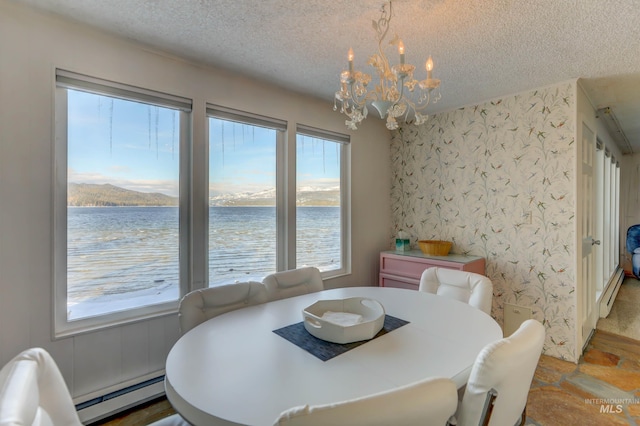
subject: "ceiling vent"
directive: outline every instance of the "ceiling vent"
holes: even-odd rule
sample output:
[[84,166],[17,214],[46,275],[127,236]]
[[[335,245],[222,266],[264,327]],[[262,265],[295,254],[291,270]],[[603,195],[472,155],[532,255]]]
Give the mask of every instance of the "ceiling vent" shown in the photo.
[[603,120],[610,132],[610,134],[624,155],[625,154],[633,154],[633,150],[629,141],[623,131],[618,120],[615,115],[611,107],[606,107],[598,109],[596,117]]

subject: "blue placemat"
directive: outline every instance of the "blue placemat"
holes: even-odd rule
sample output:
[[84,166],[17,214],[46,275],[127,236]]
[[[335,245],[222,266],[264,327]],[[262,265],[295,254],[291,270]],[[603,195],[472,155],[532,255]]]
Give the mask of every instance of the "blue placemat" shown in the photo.
[[[325,341],[312,336],[305,328],[303,322],[299,322],[273,331],[275,333],[310,353],[323,361],[326,361],[361,345],[367,342],[368,340],[361,341],[344,344],[339,344]],[[383,327],[372,340],[405,325],[410,322],[389,315],[385,315],[385,319]]]

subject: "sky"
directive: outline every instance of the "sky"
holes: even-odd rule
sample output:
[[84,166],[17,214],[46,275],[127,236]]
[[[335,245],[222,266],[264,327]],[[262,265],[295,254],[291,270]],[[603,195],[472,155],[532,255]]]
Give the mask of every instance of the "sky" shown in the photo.
[[[160,107],[68,89],[68,181],[76,183],[110,184],[141,192],[158,192],[172,196],[178,196],[179,156],[179,111]],[[209,118],[209,178],[210,196],[233,193],[252,193],[273,190],[275,186],[276,130]],[[298,135],[297,158],[298,163],[297,184],[299,189],[337,189],[339,182],[339,155],[338,144]]]
[[175,197],[178,193],[178,178],[179,154],[178,149],[179,127],[179,111],[72,90],[68,90],[68,182],[102,184],[107,183],[142,192],[160,192]]

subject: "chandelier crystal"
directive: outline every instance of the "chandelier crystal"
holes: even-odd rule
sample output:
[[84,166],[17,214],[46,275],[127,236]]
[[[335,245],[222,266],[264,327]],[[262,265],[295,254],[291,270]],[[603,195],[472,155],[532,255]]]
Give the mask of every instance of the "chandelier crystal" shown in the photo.
[[348,118],[345,123],[349,129],[356,130],[358,125],[368,116],[368,102],[376,109],[382,119],[386,119],[386,126],[390,131],[399,128],[398,119],[408,123],[412,120],[415,125],[422,125],[429,117],[423,113],[429,104],[437,102],[441,96],[439,92],[440,80],[432,78],[433,62],[430,55],[426,62],[427,79],[419,81],[414,78],[415,66],[405,63],[405,46],[396,34],[387,44],[397,46],[399,57],[399,63],[392,66],[384,52],[383,43],[389,30],[392,17],[392,2],[388,1],[388,8],[383,4],[380,19],[372,21],[378,40],[378,51],[369,57],[367,64],[375,68],[379,83],[373,87],[369,87],[372,77],[368,74],[354,70],[353,62],[354,54],[351,48],[348,53],[348,69],[343,71],[340,76],[340,90],[335,93],[334,112],[340,104],[340,112],[345,114]]

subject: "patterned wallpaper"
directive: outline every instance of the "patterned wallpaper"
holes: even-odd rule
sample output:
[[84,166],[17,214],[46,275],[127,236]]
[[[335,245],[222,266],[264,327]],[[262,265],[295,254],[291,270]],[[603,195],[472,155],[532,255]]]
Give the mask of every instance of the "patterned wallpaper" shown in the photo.
[[486,273],[494,285],[493,317],[502,324],[504,302],[533,308],[533,317],[544,323],[547,331],[544,353],[571,361],[576,361],[575,238],[575,168],[576,82],[568,82],[433,116],[421,127],[406,125],[393,133],[391,150],[393,175],[392,195],[393,236],[403,229],[410,234],[415,248],[419,239],[441,239],[453,241],[452,253],[482,256],[487,260]]

